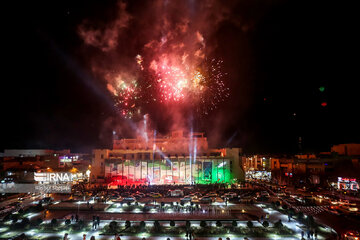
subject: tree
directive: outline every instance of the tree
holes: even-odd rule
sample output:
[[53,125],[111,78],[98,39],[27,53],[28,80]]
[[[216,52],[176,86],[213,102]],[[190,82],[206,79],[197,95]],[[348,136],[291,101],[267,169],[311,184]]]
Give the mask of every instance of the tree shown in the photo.
[[18,220],[17,216],[14,216],[13,214],[12,219],[12,223],[16,223]]
[[232,226],[234,227],[238,227],[236,226],[238,225],[236,220],[233,220],[232,222]]
[[171,220],[170,222],[170,226],[173,227],[175,226],[175,221]]
[[217,227],[221,227],[222,225],[221,221],[217,220],[219,221],[216,221],[216,225]]
[[187,229],[190,229],[191,226],[191,222],[187,220],[186,223],[186,225],[185,225]]
[[314,227],[315,226],[315,222],[313,216],[309,215],[308,217],[307,215],[306,222],[309,227]]
[[160,231],[161,226],[158,220],[157,220],[155,221],[154,222],[154,227],[156,231]]
[[81,230],[84,226],[84,221],[83,220],[79,220],[78,224]]
[[7,221],[11,219],[12,219],[12,213],[10,213],[6,215],[3,219],[3,221]]
[[127,220],[125,223],[125,227],[128,228],[131,226],[131,222]]
[[269,225],[269,222],[268,221],[264,221],[263,224],[263,225],[266,229]]
[[205,228],[207,225],[206,221],[202,220],[200,223],[200,226],[203,228]]
[[29,218],[23,218],[22,221],[23,226],[24,225],[28,225],[30,222]]
[[283,227],[283,225],[281,221],[282,220],[278,220],[278,221],[274,223],[274,227],[279,229],[279,228]]
[[253,227],[253,225],[252,221],[248,221],[247,223],[247,227],[250,229],[254,228]]
[[143,231],[145,230],[146,224],[144,221],[141,221],[140,224],[140,230]]
[[111,223],[110,221],[109,227],[111,231],[115,231],[117,227],[117,222],[116,221],[112,221]]
[[57,224],[57,219],[53,218],[51,221],[51,225],[53,225],[53,226]]
[[301,212],[298,212],[297,216],[299,220],[302,220],[304,216],[305,215]]
[[39,225],[44,221],[40,218],[38,218],[37,220],[36,218],[36,223]]

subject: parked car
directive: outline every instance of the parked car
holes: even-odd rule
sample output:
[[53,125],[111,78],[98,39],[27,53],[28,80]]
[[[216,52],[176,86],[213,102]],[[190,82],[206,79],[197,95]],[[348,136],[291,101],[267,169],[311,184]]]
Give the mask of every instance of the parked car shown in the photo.
[[180,199],[181,204],[182,203],[191,202],[192,200],[192,198],[188,196],[183,197],[185,198]]
[[151,197],[156,198],[160,198],[163,196],[159,193],[154,193],[150,195]]
[[131,197],[126,197],[122,199],[121,202],[124,203],[131,203],[136,201],[135,198]]
[[217,197],[217,193],[211,192],[212,193],[208,193],[207,196],[210,197]]
[[205,196],[201,198],[200,201],[202,203],[212,203],[212,198],[209,196]]
[[184,192],[182,190],[178,189],[174,190],[169,190],[169,191],[168,195],[172,197],[182,197],[184,196]]

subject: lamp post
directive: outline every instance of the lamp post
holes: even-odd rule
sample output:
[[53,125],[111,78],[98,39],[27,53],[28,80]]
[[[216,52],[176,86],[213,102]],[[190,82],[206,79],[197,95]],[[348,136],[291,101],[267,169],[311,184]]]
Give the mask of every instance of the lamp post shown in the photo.
[[[89,169],[86,171],[86,174],[88,182],[88,188],[90,188],[90,178],[91,170]],[[89,167],[90,169],[91,165],[89,165]]]

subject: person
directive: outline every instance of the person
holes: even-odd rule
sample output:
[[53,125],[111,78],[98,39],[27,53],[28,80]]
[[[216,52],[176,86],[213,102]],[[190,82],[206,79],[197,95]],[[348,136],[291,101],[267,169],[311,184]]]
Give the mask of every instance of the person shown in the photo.
[[317,240],[318,232],[317,234],[317,229],[315,229],[314,234],[316,240]]
[[226,240],[230,240],[230,237],[227,237]]
[[93,236],[91,236],[90,240],[95,240],[95,237]]
[[83,240],[86,240],[86,234],[83,234]]
[[301,238],[304,238],[304,231],[301,231]]
[[74,219],[74,215],[71,215],[71,220],[73,223]]
[[65,233],[64,236],[63,240],[68,240],[68,233]]
[[115,234],[115,236],[114,240],[121,240],[121,239],[118,234]]
[[75,218],[76,222],[78,222],[79,218],[79,217],[76,213]]
[[98,228],[100,224],[100,217],[98,216],[96,218]]

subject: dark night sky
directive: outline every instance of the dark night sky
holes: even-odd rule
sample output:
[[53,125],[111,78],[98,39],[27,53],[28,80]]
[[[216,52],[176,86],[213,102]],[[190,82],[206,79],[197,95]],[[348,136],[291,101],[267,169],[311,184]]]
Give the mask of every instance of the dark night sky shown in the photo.
[[[211,137],[214,126],[219,126],[220,138],[224,145],[243,147],[248,152],[298,152],[298,137],[302,138],[304,152],[319,151],[329,151],[332,144],[355,142],[360,142],[360,131],[358,115],[360,100],[356,83],[359,79],[357,68],[357,53],[355,7],[338,2],[334,4],[328,1],[238,1],[232,13],[250,26],[248,32],[231,22],[223,22],[216,31],[215,39],[218,44],[216,53],[225,59],[225,66],[231,77],[231,96],[199,126]],[[69,148],[73,151],[87,151],[94,147],[109,147],[111,131],[103,129],[104,121],[114,114],[104,83],[93,78],[87,62],[87,50],[76,31],[79,24],[86,18],[103,20],[106,16],[111,17],[111,10],[116,5],[116,1],[59,1],[13,1],[2,4],[2,45],[1,130],[0,148]],[[143,7],[143,1],[132,1],[128,6],[130,12]],[[324,92],[318,91],[321,86],[326,87]],[[327,106],[320,106],[325,101]]]

